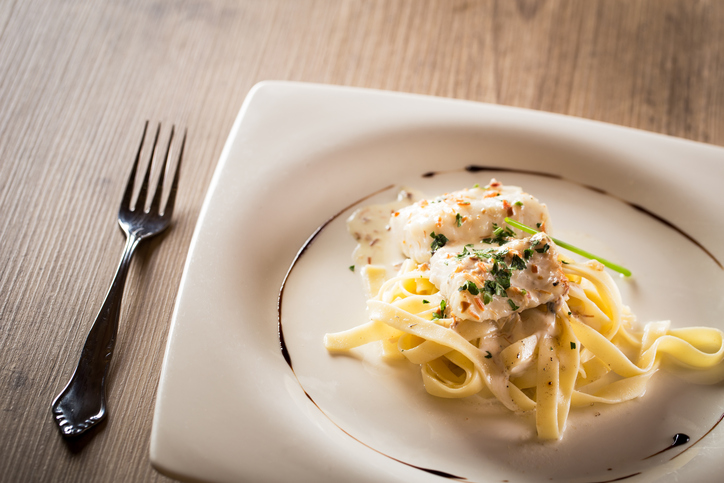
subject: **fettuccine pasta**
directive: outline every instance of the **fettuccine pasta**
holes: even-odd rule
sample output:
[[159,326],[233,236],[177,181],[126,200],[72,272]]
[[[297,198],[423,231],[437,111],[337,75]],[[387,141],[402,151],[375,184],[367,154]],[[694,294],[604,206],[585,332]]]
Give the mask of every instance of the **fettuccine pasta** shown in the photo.
[[[369,321],[360,326],[324,337],[329,351],[345,351],[373,342],[381,343],[386,357],[406,359],[421,368],[422,381],[428,393],[437,397],[459,398],[477,395],[495,398],[513,412],[535,411],[537,435],[542,439],[560,439],[571,408],[595,403],[616,404],[642,396],[664,357],[692,369],[707,369],[721,363],[724,356],[724,334],[717,329],[702,327],[671,329],[669,321],[648,323],[642,330],[636,330],[634,317],[623,303],[617,285],[599,262],[578,263],[562,255],[544,231],[550,223],[546,206],[518,188],[502,186],[494,180],[488,186],[448,194],[433,200],[422,200],[407,206],[415,197],[405,192],[394,205],[359,211],[350,221],[351,230],[360,242],[356,256],[368,296]],[[507,216],[543,230],[533,237],[504,225]],[[392,245],[405,257],[401,263],[384,265]],[[385,227],[373,224],[371,212],[390,216]],[[382,253],[364,248],[379,244]],[[359,224],[368,224],[370,229],[363,235]]]

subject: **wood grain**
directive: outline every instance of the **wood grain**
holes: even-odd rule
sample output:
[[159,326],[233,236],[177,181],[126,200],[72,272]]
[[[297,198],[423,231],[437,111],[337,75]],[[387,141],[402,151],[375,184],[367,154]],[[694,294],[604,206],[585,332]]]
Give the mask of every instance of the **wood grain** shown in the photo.
[[[517,1],[228,0],[13,1],[0,2],[0,389],[0,481],[166,481],[148,463],[148,448],[154,401],[174,300],[194,225],[216,163],[237,112],[251,86],[262,79],[282,79],[377,88],[503,104],[574,115],[724,146],[724,2],[683,0]],[[174,227],[168,234],[141,247],[129,276],[110,388],[110,419],[94,436],[66,445],[54,426],[48,404],[70,376],[85,335],[109,285],[124,242],[114,220],[128,171],[146,118],[188,127],[189,139]]]

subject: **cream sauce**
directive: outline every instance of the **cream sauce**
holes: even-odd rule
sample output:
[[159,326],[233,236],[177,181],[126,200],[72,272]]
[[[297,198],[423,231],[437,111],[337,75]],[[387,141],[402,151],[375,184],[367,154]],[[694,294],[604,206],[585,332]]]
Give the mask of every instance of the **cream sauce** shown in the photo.
[[347,220],[347,227],[349,232],[358,243],[352,255],[355,267],[361,268],[367,265],[377,265],[385,267],[387,272],[386,278],[390,278],[397,272],[405,258],[404,254],[400,250],[392,238],[389,222],[393,213],[422,199],[423,195],[419,191],[403,188],[398,194],[397,199],[390,203],[366,206],[355,211]]

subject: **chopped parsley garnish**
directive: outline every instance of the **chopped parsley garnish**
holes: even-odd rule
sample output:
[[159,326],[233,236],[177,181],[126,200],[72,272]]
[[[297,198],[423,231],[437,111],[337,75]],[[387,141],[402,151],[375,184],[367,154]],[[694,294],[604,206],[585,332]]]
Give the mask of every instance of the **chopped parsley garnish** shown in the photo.
[[434,312],[432,316],[432,320],[437,320],[445,317],[446,305],[446,300],[441,300],[439,309]]
[[424,304],[428,304],[431,303],[427,300],[423,299],[422,302]]
[[462,252],[455,256],[459,259],[464,258],[469,256],[483,259],[503,261],[508,252],[507,248],[505,249],[494,248],[482,249],[474,249],[474,244],[466,244]]
[[485,305],[489,304],[492,300],[492,296],[490,293],[486,292],[484,292],[483,295],[483,301]]
[[516,310],[520,308],[518,307],[512,299],[508,299],[508,304],[510,305],[511,309],[515,311]]
[[486,355],[484,356],[487,360],[488,359],[492,358],[492,354],[488,351],[486,351]]
[[463,250],[463,251],[457,254],[456,257],[456,258],[461,259],[466,257],[470,255],[470,253],[468,249],[468,245],[466,245]]
[[524,249],[524,259],[528,261],[533,254],[533,250],[529,248],[528,249]]
[[510,238],[508,237],[512,237],[515,235],[511,228],[507,227],[504,228],[502,227],[497,226],[497,224],[493,224],[494,227],[493,234],[496,238],[501,237]]
[[447,237],[442,234],[437,234],[436,235],[434,231],[429,235],[433,238],[433,242],[431,244],[431,251],[433,254],[440,248],[444,246],[448,241]]
[[536,227],[539,228],[542,226],[542,223],[536,223]]
[[520,270],[524,270],[526,268],[526,264],[524,260],[519,256],[515,254],[512,259],[511,262],[510,267],[514,269]]
[[493,226],[493,237],[486,238],[482,240],[484,243],[489,244],[497,243],[500,246],[506,243],[508,239],[516,235],[510,227],[500,227],[494,223]]
[[462,215],[459,213],[457,213],[456,216],[456,223],[457,227],[460,227],[462,224]]
[[491,296],[496,295],[504,297],[508,297],[507,296],[506,288],[502,284],[497,281],[493,280],[486,280],[483,287],[483,291]]
[[355,265],[351,265],[350,267],[349,265],[349,270],[353,272],[354,272],[355,268]]
[[546,243],[542,248],[536,248],[536,251],[539,253],[544,253],[548,251],[550,247],[549,244]]
[[574,342],[570,342],[570,345],[571,349],[576,349],[576,343]]
[[474,295],[478,295],[480,292],[480,290],[475,283],[471,281],[467,281],[466,283],[461,286],[458,290],[460,291],[467,290],[470,294]]
[[499,265],[497,260],[493,262],[493,266],[489,272],[495,277],[495,281],[505,288],[505,289],[510,288],[510,282],[511,274],[504,262],[502,262],[502,266]]
[[516,206],[523,206],[523,202],[521,201],[517,201],[513,204]]
[[459,259],[469,256],[474,253],[469,249],[471,249],[475,246],[472,244],[466,244],[462,252],[455,256]]
[[472,187],[477,188],[478,188],[481,186],[477,183]]

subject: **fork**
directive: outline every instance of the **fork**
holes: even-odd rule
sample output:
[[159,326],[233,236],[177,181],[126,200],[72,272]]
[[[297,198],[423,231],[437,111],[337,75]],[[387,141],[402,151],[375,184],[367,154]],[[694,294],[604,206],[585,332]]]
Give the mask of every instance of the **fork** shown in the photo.
[[172,127],[159,178],[149,209],[145,210],[151,168],[154,158],[161,128],[160,122],[155,134],[148,164],[135,205],[132,202],[136,175],[148,129],[148,120],[144,127],[143,135],[118,213],[118,221],[126,237],[125,247],[117,270],[103,304],[88,334],[76,369],[68,384],[52,403],[52,412],[63,436],[78,436],[103,420],[106,415],[106,385],[117,334],[123,290],[133,253],[141,241],[159,234],[169,226],[174,206],[186,137],[185,130],[179,151],[177,164],[166,205],[161,212],[161,201],[165,174],[175,129]]

